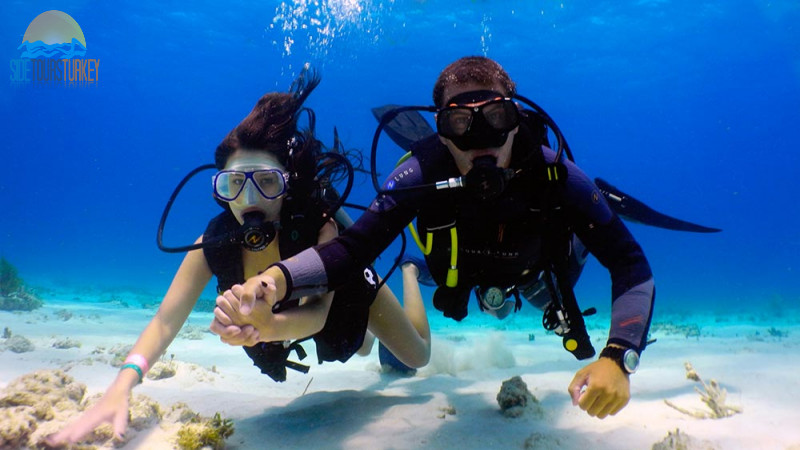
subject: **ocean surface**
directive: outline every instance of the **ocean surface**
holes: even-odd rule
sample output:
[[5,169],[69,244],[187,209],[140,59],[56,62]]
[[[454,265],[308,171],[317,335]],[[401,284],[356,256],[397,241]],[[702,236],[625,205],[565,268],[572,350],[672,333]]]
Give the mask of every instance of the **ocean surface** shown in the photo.
[[[386,104],[430,105],[433,82],[443,67],[463,55],[486,55],[501,63],[516,82],[520,93],[538,103],[555,119],[569,142],[578,164],[592,177],[601,177],[663,213],[724,231],[712,234],[687,233],[628,224],[650,260],[657,282],[656,319],[661,311],[755,312],[767,317],[798,310],[800,299],[800,209],[797,198],[800,173],[800,3],[793,1],[596,1],[411,1],[283,1],[178,2],[132,1],[4,1],[0,7],[0,59],[10,62],[10,76],[0,83],[2,174],[0,181],[0,255],[16,267],[28,286],[41,291],[132,292],[158,300],[167,288],[182,256],[159,252],[155,237],[162,211],[174,187],[193,167],[212,162],[214,148],[266,91],[287,90],[306,62],[322,73],[323,81],[306,104],[316,111],[318,138],[332,146],[334,126],[347,148],[362,150],[366,168],[376,122],[369,109]],[[48,72],[51,80],[19,80],[18,63],[27,26],[40,14],[53,8],[71,15],[85,34],[85,60],[95,60],[94,80],[58,81],[66,72]],[[191,243],[219,210],[210,195],[207,175],[194,178],[176,202],[165,228],[165,244],[178,245]],[[581,304],[608,312],[611,288],[607,271],[592,259],[576,289]],[[378,168],[384,176],[403,153],[384,136],[378,150]],[[359,175],[350,202],[367,204],[375,193],[367,176]],[[394,245],[377,264],[384,274],[399,249]],[[397,275],[390,282],[400,291]],[[203,297],[214,299],[211,287]]]

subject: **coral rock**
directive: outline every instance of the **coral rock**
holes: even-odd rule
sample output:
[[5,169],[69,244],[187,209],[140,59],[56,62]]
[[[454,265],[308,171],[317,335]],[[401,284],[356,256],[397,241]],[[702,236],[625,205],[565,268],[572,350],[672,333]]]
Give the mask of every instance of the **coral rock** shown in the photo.
[[529,391],[525,382],[519,376],[515,376],[510,379],[503,382],[500,390],[496,398],[503,414],[508,417],[519,417],[529,408],[539,411],[538,401]]
[[157,361],[153,366],[147,374],[146,377],[152,380],[156,380],[168,378],[175,376],[177,371],[174,363],[166,363],[161,361]]
[[652,450],[717,450],[716,446],[706,440],[700,441],[677,429],[673,432],[668,432],[668,435],[661,441],[652,446]]
[[27,445],[29,437],[37,429],[37,421],[34,409],[29,406],[14,406],[0,409],[0,448],[4,449],[9,448],[19,448]]
[[33,351],[35,348],[34,344],[28,339],[23,336],[15,335],[6,340],[5,344],[5,348],[15,353],[23,353]]
[[139,394],[133,395],[129,405],[130,423],[130,427],[138,431],[159,423],[162,416],[160,405],[155,401],[149,397]]
[[59,370],[44,370],[22,376],[12,381],[0,395],[0,407],[27,406],[31,407],[36,418],[40,420],[52,420],[58,411],[79,409],[79,404],[85,392],[85,384],[75,382],[72,377]]
[[52,424],[71,416],[81,409],[80,403],[86,388],[84,384],[75,382],[72,377],[59,370],[43,370],[22,376],[10,382],[8,386],[0,392],[0,448],[34,447],[36,441],[44,435],[56,430],[41,425]]
[[197,450],[210,447],[215,450],[217,450],[225,448],[225,440],[234,433],[234,429],[233,422],[229,419],[223,419],[217,412],[213,418],[204,420],[202,417],[197,417],[192,421],[183,425],[178,432],[177,446],[183,450]]

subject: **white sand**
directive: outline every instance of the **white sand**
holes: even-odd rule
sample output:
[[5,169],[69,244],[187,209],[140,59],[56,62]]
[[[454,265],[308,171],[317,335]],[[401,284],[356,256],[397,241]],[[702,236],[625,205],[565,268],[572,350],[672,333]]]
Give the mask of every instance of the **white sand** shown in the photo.
[[[424,448],[449,449],[522,448],[538,434],[538,448],[593,449],[647,449],[676,429],[724,449],[800,449],[800,326],[796,319],[780,323],[731,321],[713,325],[713,318],[686,317],[672,322],[677,324],[704,323],[700,338],[653,332],[658,341],[645,352],[640,372],[632,377],[632,401],[620,414],[603,420],[592,418],[571,404],[566,388],[576,370],[583,366],[560,347],[560,338],[547,334],[527,315],[505,323],[471,319],[461,324],[434,319],[434,356],[430,365],[408,379],[380,373],[376,348],[368,358],[354,357],[347,363],[316,364],[313,342],[305,345],[311,370],[307,376],[290,370],[286,383],[276,383],[258,372],[240,348],[227,347],[209,333],[200,340],[177,339],[166,353],[180,363],[176,377],[156,381],[148,380],[134,391],[149,396],[166,406],[183,400],[195,411],[210,417],[216,412],[234,420],[236,432],[227,442],[232,449],[289,448]],[[0,389],[18,376],[41,369],[63,368],[78,381],[87,384],[89,394],[103,391],[118,370],[105,363],[90,361],[96,348],[133,343],[155,310],[140,308],[134,299],[126,309],[117,303],[91,303],[82,297],[78,304],[65,294],[62,298],[45,298],[46,307],[25,314],[0,311],[0,327],[32,339],[37,349],[26,353],[0,352]],[[729,391],[728,404],[742,407],[744,413],[718,420],[696,420],[665,405],[664,398],[688,409],[706,410],[683,368],[688,360],[705,380],[716,379]],[[520,374],[545,411],[542,418],[532,413],[516,419],[502,416],[495,398],[503,380]],[[156,428],[139,432],[126,448],[172,448],[169,439],[176,427]],[[54,341],[67,337],[81,341],[82,347],[61,350],[50,347]],[[607,320],[596,319],[600,329],[589,329],[597,348],[601,347]],[[206,328],[211,315],[194,313],[189,324]],[[768,336],[767,329],[772,325],[790,334],[782,338]],[[74,315],[67,321],[58,318],[56,312],[67,308]],[[443,412],[447,407],[455,407],[455,415]],[[535,342],[529,342],[528,333],[535,334]]]

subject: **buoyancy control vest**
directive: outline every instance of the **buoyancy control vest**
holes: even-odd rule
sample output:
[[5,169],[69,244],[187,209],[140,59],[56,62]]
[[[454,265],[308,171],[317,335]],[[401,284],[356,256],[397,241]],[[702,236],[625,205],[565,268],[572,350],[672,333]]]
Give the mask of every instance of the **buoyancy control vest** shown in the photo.
[[[286,381],[286,367],[305,373],[309,371],[309,367],[287,359],[294,350],[302,361],[307,355],[300,343],[309,337],[291,342],[264,342],[251,346],[243,346],[244,350],[262,372],[278,382]],[[327,217],[321,213],[306,211],[301,213],[285,214],[281,221],[283,225],[278,235],[279,252],[283,258],[292,256],[317,243],[318,231]],[[220,246],[203,248],[204,255],[211,271],[218,281],[217,290],[220,294],[234,285],[245,281],[241,246],[235,245]],[[215,217],[210,221],[203,235],[204,239],[222,235],[236,230],[240,225],[229,209]],[[287,212],[293,209],[286,204],[281,212]]]
[[[320,214],[296,214],[285,214],[281,221],[280,231],[278,235],[279,252],[282,258],[287,258],[293,256],[317,243],[319,230],[327,219]],[[242,247],[234,245],[202,248],[212,273],[216,276],[218,283],[216,292],[221,293],[228,289],[235,284],[244,282],[244,272],[241,252]],[[215,217],[210,221],[203,235],[204,239],[235,231],[240,225],[229,209]],[[285,206],[284,210],[291,209]]]
[[[438,190],[422,205],[417,216],[417,228],[421,246],[428,247],[425,257],[429,269],[438,286],[434,295],[434,306],[446,316],[460,321],[467,315],[469,299],[473,290],[494,286],[517,296],[517,310],[522,306],[516,287],[543,275],[554,307],[545,311],[543,322],[547,329],[564,330],[564,347],[580,360],[594,355],[572,287],[568,271],[568,256],[573,232],[563,206],[563,191],[568,175],[564,163],[546,161],[541,146],[548,146],[547,127],[535,114],[525,111],[513,144],[510,167],[520,172],[510,180],[501,197],[485,202],[475,199],[463,190]],[[410,148],[421,168],[424,184],[460,176],[449,152],[435,135],[418,142]],[[570,321],[559,320],[559,313]]]
[[[547,141],[543,123],[533,129],[528,123],[522,123],[515,138],[512,154],[511,167],[521,173],[510,180],[502,196],[490,201],[482,201],[471,196],[463,190],[455,189],[436,191],[422,205],[417,217],[417,227],[423,246],[432,238],[431,251],[425,256],[433,277],[440,286],[471,288],[477,285],[490,282],[496,285],[511,285],[519,280],[520,273],[535,266],[540,260],[542,239],[530,237],[551,236],[553,232],[565,230],[565,222],[558,217],[561,196],[557,189],[549,189],[545,174],[547,166],[541,148]],[[424,184],[460,175],[450,154],[435,135],[412,145],[412,153],[418,161],[421,168]],[[456,283],[447,283],[447,272],[450,265],[454,241],[450,236],[455,226],[458,234],[458,279]],[[501,260],[503,265],[486,264],[487,258]],[[565,241],[570,233],[565,231],[559,240]]]

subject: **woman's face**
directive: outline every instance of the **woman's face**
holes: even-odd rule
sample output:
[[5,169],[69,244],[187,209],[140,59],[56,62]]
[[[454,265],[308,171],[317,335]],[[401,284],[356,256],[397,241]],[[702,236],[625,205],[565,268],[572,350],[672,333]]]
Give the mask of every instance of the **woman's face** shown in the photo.
[[[263,213],[267,221],[279,221],[284,194],[274,199],[266,199],[253,183],[257,182],[255,178],[246,178],[242,190],[234,200],[228,202],[235,217],[240,224],[244,222],[243,216],[247,213],[257,211]],[[285,174],[286,170],[270,152],[245,149],[240,149],[232,153],[227,162],[224,169],[242,172],[251,172],[261,170],[276,169]],[[268,191],[269,187],[262,185],[262,190]],[[269,182],[264,180],[257,181],[263,183]]]

